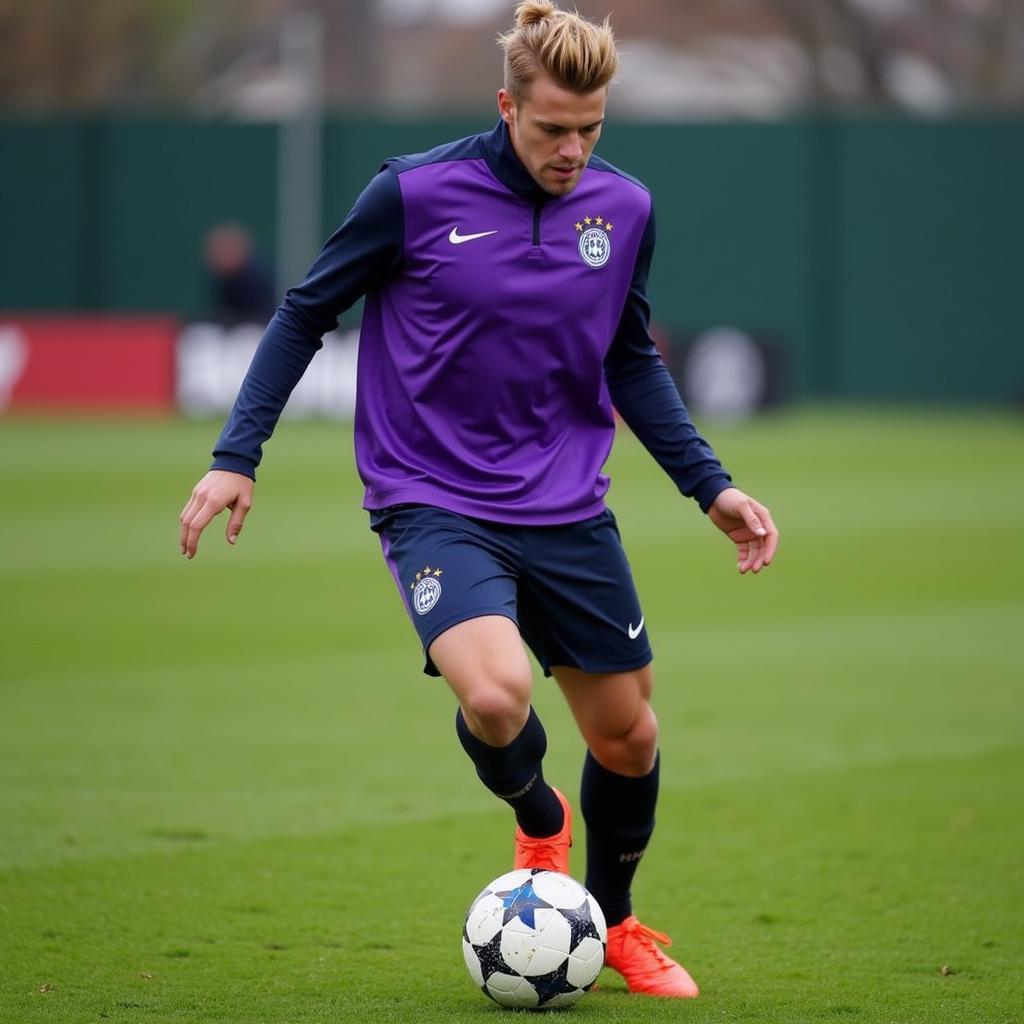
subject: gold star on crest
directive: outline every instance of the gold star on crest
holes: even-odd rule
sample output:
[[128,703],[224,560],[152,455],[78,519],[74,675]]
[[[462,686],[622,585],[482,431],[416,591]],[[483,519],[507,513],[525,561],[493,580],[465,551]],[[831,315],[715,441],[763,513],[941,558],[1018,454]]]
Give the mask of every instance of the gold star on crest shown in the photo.
[[598,216],[595,221],[596,225],[601,226],[604,224],[604,220],[602,216]]
[[581,222],[576,222],[575,227],[575,228],[578,232],[582,232],[583,228],[583,223]]
[[606,231],[609,232],[612,230],[614,225],[609,221],[607,222],[606,222],[604,226]]
[[584,223],[589,226],[594,222],[590,216],[586,216],[584,219]]
[[424,569],[417,572],[414,581],[410,586],[411,589],[415,589],[416,585],[423,579],[427,577],[432,577],[436,578],[441,576],[443,571],[439,568],[433,568],[428,565]]

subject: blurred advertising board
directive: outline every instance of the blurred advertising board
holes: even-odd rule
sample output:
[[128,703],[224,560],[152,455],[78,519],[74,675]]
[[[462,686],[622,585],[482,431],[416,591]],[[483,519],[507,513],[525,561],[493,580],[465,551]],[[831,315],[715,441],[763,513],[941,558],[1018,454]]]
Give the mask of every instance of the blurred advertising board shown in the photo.
[[782,403],[785,399],[783,384],[785,366],[784,349],[774,333],[728,324],[715,324],[703,328],[672,334],[659,346],[680,391],[689,407],[697,414],[717,418],[742,418]]
[[[264,330],[262,325],[223,326],[215,323],[193,323],[184,326],[180,333],[176,350],[176,395],[178,408],[186,415],[196,417],[221,416],[229,411]],[[289,417],[320,416],[337,419],[350,419],[354,416],[358,330],[332,332],[324,336],[323,345],[290,397],[284,415]]]
[[[226,325],[210,322],[185,323],[169,315],[124,315],[0,314],[0,410],[55,412],[178,412],[191,417],[222,417],[229,412],[264,331],[263,324]],[[685,331],[655,330],[659,347],[683,396],[696,414],[717,417],[744,417],[783,401],[784,357],[778,338],[769,332],[721,324]],[[292,394],[285,411],[285,416],[351,419],[355,408],[358,330],[325,334],[323,344]]]
[[[225,326],[213,323],[182,323],[176,317],[165,315],[128,315],[0,314],[0,411],[57,413],[102,412],[182,413],[195,417],[221,417],[229,411],[264,329],[263,325]],[[331,332],[289,400],[285,415],[350,419],[354,412],[358,331]]]
[[0,314],[0,409],[35,411],[100,411],[167,412],[174,408],[174,350],[179,321],[166,315],[114,315]]

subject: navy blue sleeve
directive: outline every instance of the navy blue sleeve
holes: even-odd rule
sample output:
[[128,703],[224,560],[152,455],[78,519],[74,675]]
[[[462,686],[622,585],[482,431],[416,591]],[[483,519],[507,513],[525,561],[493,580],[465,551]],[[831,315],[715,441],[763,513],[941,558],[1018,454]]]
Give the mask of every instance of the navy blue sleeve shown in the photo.
[[363,295],[381,285],[401,261],[404,238],[404,224],[400,191],[396,172],[386,167],[369,183],[340,227],[326,242],[303,283],[289,290],[263,335],[215,448],[212,468],[242,473],[253,478],[262,456],[262,445],[271,436],[286,402],[322,343],[322,335],[337,328],[338,318]]
[[706,513],[717,495],[731,484],[731,477],[723,468],[710,446],[696,430],[674,382],[657,349],[649,330],[650,306],[646,294],[647,280],[653,254],[655,238],[654,213],[652,209],[638,254],[634,275],[616,334],[605,360],[605,373],[613,404],[628,425],[685,496],[695,498]]

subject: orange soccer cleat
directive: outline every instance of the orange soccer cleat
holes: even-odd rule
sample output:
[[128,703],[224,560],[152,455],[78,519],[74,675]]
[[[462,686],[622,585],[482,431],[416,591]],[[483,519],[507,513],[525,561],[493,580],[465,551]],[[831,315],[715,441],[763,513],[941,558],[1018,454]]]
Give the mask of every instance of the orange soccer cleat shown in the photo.
[[572,813],[568,801],[558,790],[552,787],[553,791],[561,804],[564,812],[564,818],[561,830],[553,836],[542,838],[530,838],[517,826],[515,834],[516,846],[514,869],[529,868],[549,870],[569,874],[569,856],[572,843],[571,832]]
[[698,986],[684,968],[665,954],[655,943],[671,946],[671,938],[640,923],[635,916],[630,916],[622,922],[608,929],[606,964],[624,976],[630,992],[668,998],[693,998],[699,995]]

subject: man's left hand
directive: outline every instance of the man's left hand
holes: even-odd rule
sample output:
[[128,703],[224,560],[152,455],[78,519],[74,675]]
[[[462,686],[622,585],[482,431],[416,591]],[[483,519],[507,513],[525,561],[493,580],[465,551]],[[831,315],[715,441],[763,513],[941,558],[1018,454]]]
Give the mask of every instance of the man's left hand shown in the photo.
[[769,511],[766,507],[736,488],[730,487],[719,493],[708,512],[710,520],[735,543],[737,551],[737,568],[742,575],[751,570],[755,574],[771,563],[778,545],[779,535]]

